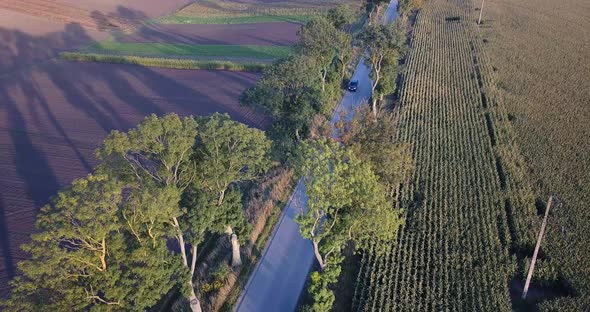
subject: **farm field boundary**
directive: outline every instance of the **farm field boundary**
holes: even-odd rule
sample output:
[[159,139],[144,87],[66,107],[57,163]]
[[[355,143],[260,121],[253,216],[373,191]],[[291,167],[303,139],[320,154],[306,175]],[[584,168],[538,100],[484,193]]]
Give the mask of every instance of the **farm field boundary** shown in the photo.
[[262,15],[252,16],[230,17],[196,17],[186,16],[171,15],[151,20],[152,23],[169,24],[244,24],[261,23],[284,22],[291,22],[304,24],[313,18],[313,15]]
[[237,57],[246,58],[269,59],[281,58],[287,56],[291,53],[292,48],[287,46],[247,45],[202,45],[180,44],[154,43],[144,43],[118,42],[109,40],[95,44],[83,50],[82,52],[94,53],[121,54],[141,56],[180,56],[203,57]]
[[183,69],[220,70],[255,72],[260,72],[269,65],[265,63],[260,62],[240,62],[213,60],[179,59],[177,58],[147,57],[124,55],[97,54],[91,53],[69,52],[64,52],[59,55],[61,59],[72,61],[89,62],[97,62],[134,65],[153,67],[157,67],[177,69]]

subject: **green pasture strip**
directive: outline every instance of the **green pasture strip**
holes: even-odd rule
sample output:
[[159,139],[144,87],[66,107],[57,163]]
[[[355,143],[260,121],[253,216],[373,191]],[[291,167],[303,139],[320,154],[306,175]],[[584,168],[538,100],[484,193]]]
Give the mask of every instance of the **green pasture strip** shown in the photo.
[[202,45],[180,44],[154,43],[133,43],[110,41],[111,40],[98,43],[86,48],[83,52],[93,53],[118,54],[124,54],[140,56],[152,56],[156,55],[169,56],[215,57],[237,57],[263,59],[274,59],[288,56],[292,52],[292,47],[286,46],[243,45]]
[[199,17],[175,15],[171,15],[152,20],[157,23],[164,24],[243,24],[258,23],[281,22],[306,23],[314,17],[314,15],[262,15],[227,17]]
[[206,60],[168,58],[146,57],[126,55],[115,55],[77,52],[63,52],[59,54],[61,59],[72,61],[93,62],[97,62],[125,64],[153,67],[158,67],[178,69],[224,70],[235,71],[260,72],[268,65],[264,63],[248,62],[236,62],[228,61]]

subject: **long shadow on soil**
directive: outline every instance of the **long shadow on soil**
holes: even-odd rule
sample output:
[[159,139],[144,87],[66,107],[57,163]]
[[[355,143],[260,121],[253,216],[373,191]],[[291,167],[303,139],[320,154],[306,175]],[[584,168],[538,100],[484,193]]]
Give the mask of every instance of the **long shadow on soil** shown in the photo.
[[[234,104],[243,89],[253,84],[257,76],[249,73],[216,72],[212,73],[178,72],[133,66],[63,62],[55,59],[57,52],[93,42],[80,25],[67,25],[61,33],[34,36],[12,29],[0,29],[0,166],[2,173],[0,177],[0,298],[8,293],[8,280],[17,275],[15,262],[27,256],[18,248],[34,230],[35,213],[65,184],[90,172],[95,162],[92,151],[112,129],[126,130],[134,125],[146,115],[153,113],[160,115],[171,112],[182,114],[209,114],[216,111],[227,112],[235,119],[256,126],[264,126],[257,119]],[[216,91],[210,87],[199,90],[199,84],[215,85]],[[198,79],[215,79],[214,83],[206,83]]]

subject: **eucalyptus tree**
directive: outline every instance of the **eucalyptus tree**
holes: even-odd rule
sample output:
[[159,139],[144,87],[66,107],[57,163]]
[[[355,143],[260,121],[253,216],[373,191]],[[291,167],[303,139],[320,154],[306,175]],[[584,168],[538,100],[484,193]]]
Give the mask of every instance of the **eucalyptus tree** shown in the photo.
[[[191,117],[181,118],[173,113],[160,118],[154,115],[148,117],[135,128],[126,133],[114,131],[106,138],[103,145],[96,153],[101,162],[98,170],[127,183],[126,187],[139,204],[133,209],[126,212],[125,217],[135,232],[143,228],[154,242],[165,242],[172,237],[177,241],[186,279],[184,286],[192,311],[201,311],[200,301],[195,294],[193,280],[197,255],[197,242],[189,224],[189,214],[187,209],[180,206],[182,193],[192,182],[197,174],[196,165],[192,159],[193,150],[197,133],[197,122]],[[191,252],[189,261],[188,247]]]
[[308,197],[308,210],[297,216],[297,221],[300,227],[300,232],[303,237],[311,240],[315,256],[321,271],[329,267],[331,257],[338,257],[345,244],[350,241],[354,242],[357,248],[365,248],[369,242],[392,240],[396,235],[398,228],[403,222],[400,211],[393,209],[391,200],[387,198],[386,193],[377,176],[373,173],[369,164],[360,160],[351,150],[334,141],[324,138],[302,144],[301,154],[297,167],[304,180]]
[[[343,75],[346,64],[350,58],[351,54],[351,35],[336,27],[334,23],[327,18],[319,16],[313,19],[300,29],[298,33],[300,40],[298,46],[302,51],[302,53],[311,57],[317,62],[322,92],[326,92],[326,86],[330,73],[334,70],[336,65],[340,66],[342,75]],[[336,20],[335,23],[339,24],[344,21]],[[339,17],[343,19],[347,17]]]
[[372,24],[373,19],[376,15],[378,17],[380,14],[381,9],[385,6],[391,1],[389,0],[366,0],[365,6],[367,11],[369,15],[369,24]]
[[[74,182],[71,187],[61,192],[53,202],[42,209],[37,225],[38,233],[33,235],[31,243],[24,247],[33,257],[18,264],[24,275],[15,279],[11,298],[1,304],[11,310],[144,310],[151,306],[180,281],[181,289],[188,299],[192,311],[200,311],[201,307],[193,282],[196,271],[197,247],[207,233],[231,226],[246,228],[242,210],[241,192],[234,184],[251,179],[268,168],[269,162],[265,155],[271,144],[260,130],[255,130],[230,120],[228,116],[217,115],[199,120],[201,127],[193,117],[181,118],[173,113],[162,117],[150,116],[127,133],[112,131],[97,152],[99,163],[96,174]],[[168,244],[172,239],[177,241],[179,253],[169,249]],[[238,239],[232,229],[232,238]]]
[[[267,170],[271,164],[269,156],[271,141],[267,139],[263,131],[254,128],[250,128],[245,125],[230,119],[228,115],[215,114],[209,117],[199,119],[199,125],[197,139],[197,143],[195,147],[195,162],[198,168],[196,178],[194,182],[195,188],[204,191],[209,197],[215,199],[209,201],[211,209],[217,210],[216,214],[218,218],[215,223],[223,227],[223,231],[229,235],[232,246],[232,266],[241,265],[239,241],[235,227],[243,229],[246,223],[241,204],[241,194],[238,189],[238,183],[255,179]],[[226,197],[227,193],[233,187],[232,200],[228,201]]]
[[30,254],[30,259],[19,262],[19,268],[22,274],[13,280],[11,297],[3,304],[8,311],[118,310],[141,311],[153,305],[176,284],[175,280],[180,262],[165,260],[169,254],[165,242],[143,245],[131,234],[121,215],[121,210],[126,204],[122,183],[100,174],[74,181],[72,186],[60,192],[49,204],[42,208],[38,217],[36,234],[32,234],[32,242],[22,248]]
[[399,60],[400,50],[403,48],[405,39],[400,31],[394,25],[386,25],[377,24],[367,26],[360,35],[359,38],[368,51],[365,60],[365,64],[369,67],[371,82],[372,82],[371,89],[372,101],[371,105],[374,116],[378,115],[378,100],[383,98],[384,95],[395,90],[395,81],[397,74],[397,68]]
[[283,157],[285,152],[292,149],[295,141],[299,141],[307,135],[308,129],[308,123],[322,108],[320,81],[320,75],[316,74],[321,70],[318,64],[313,58],[306,55],[295,54],[277,62],[265,70],[263,76],[255,86],[245,91],[240,100],[242,104],[263,110],[275,120],[272,127],[272,137],[279,140],[277,147]]
[[396,237],[398,229],[404,221],[399,210],[395,210],[378,178],[372,171],[370,165],[357,157],[352,150],[330,139],[322,138],[317,140],[303,143],[297,167],[304,180],[308,199],[308,209],[296,217],[300,232],[303,237],[311,240],[315,257],[321,271],[312,273],[309,291],[314,302],[310,310],[317,311],[329,311],[335,299],[329,285],[336,282],[340,273],[340,264],[343,258],[342,250],[347,243],[352,242],[357,249],[366,249],[371,243],[378,248],[391,245],[375,243],[390,241]]
[[415,166],[411,154],[411,144],[397,140],[398,122],[397,118],[392,114],[387,112],[381,112],[379,118],[375,118],[367,106],[363,106],[356,111],[352,120],[347,122],[343,117],[335,126],[336,135],[340,138],[341,143],[348,147],[363,161],[370,164],[372,170],[378,177],[388,196],[393,199],[400,185],[408,179]]
[[343,5],[345,4],[329,9],[326,18],[338,29],[348,32],[350,31],[349,25],[353,23],[355,18],[355,13],[349,5]]

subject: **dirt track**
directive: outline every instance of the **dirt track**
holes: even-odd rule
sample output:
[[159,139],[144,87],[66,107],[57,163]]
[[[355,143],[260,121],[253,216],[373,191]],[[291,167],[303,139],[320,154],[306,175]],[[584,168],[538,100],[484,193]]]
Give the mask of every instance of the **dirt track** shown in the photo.
[[300,24],[280,22],[276,23],[234,24],[216,24],[206,25],[184,24],[162,24],[150,25],[142,28],[130,35],[120,38],[119,41],[126,42],[149,42],[181,44],[223,44],[246,45],[292,45],[296,43],[297,39],[297,32],[301,26]]

